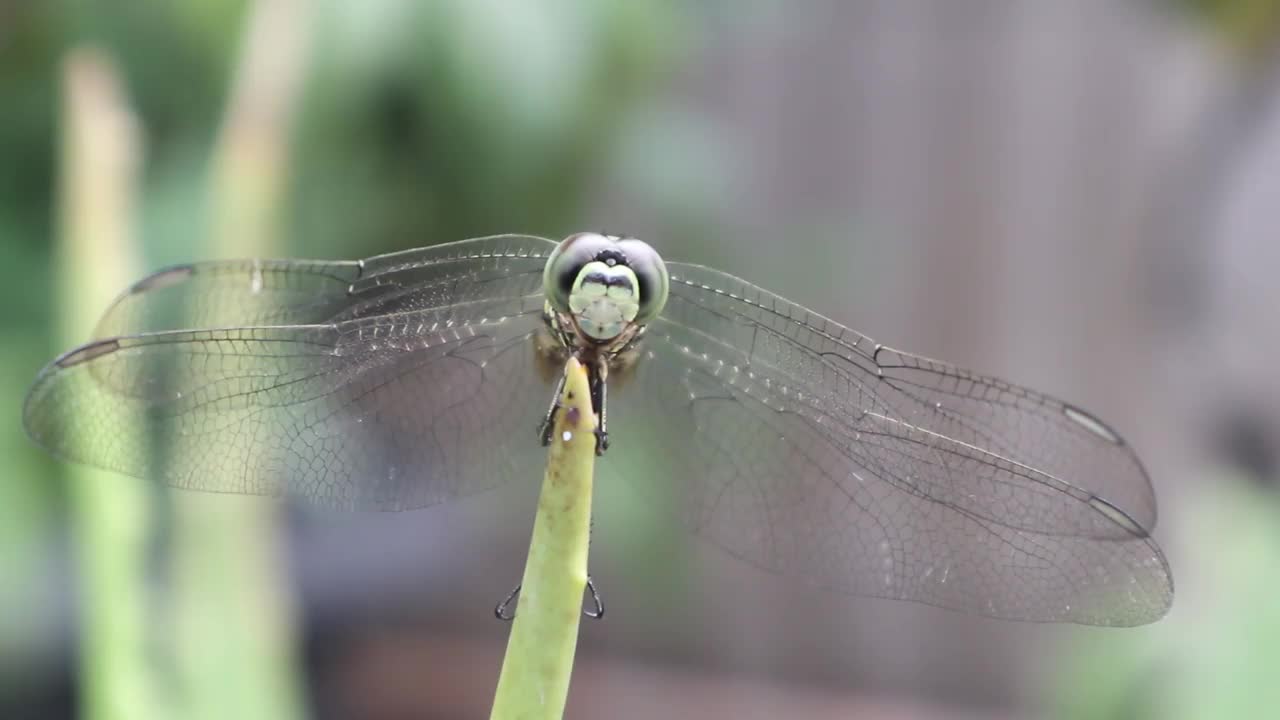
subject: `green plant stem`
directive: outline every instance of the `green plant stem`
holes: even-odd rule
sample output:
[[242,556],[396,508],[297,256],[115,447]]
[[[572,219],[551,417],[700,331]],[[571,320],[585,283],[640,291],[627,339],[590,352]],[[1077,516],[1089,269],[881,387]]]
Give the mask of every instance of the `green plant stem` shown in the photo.
[[[59,291],[59,337],[65,347],[89,341],[97,315],[136,274],[138,250],[134,232],[133,217],[141,149],[136,120],[125,98],[116,68],[106,57],[92,50],[78,49],[69,53],[64,65],[57,272]],[[68,469],[70,501],[80,577],[82,717],[97,720],[164,718],[165,714],[148,659],[148,605],[146,562],[150,510],[149,493],[142,483],[86,467]]]
[[586,369],[572,357],[566,367],[566,380],[559,404],[518,604],[494,700],[491,720],[557,719],[563,715],[573,663],[587,573],[596,419],[592,410]]
[[[292,600],[283,582],[282,551],[277,534],[278,507],[259,498],[178,493],[173,496],[174,530],[173,549],[176,663],[181,684],[184,717],[200,720],[286,720],[303,716],[302,688],[295,671],[295,643]],[[214,149],[210,188],[211,205],[209,250],[212,255],[225,258],[285,255],[280,229],[280,214],[289,177],[290,134],[305,68],[309,4],[298,0],[257,0],[248,6],[237,70]],[[170,451],[185,452],[180,441]]]

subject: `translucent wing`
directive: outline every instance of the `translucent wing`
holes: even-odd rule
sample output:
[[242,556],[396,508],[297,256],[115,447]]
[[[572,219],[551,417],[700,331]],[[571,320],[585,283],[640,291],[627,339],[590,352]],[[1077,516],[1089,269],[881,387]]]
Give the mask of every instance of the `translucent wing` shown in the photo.
[[[184,488],[296,497],[334,506],[379,509],[417,508],[490,487],[543,462],[535,428],[546,408],[554,375],[538,362],[534,344],[541,329],[541,273],[546,240],[509,238],[483,240],[356,263],[214,263],[155,275],[126,292],[104,319],[104,327],[132,333],[104,338],[63,355],[44,369],[27,398],[24,419],[30,435],[57,455]],[[190,315],[165,315],[168,303],[184,303]],[[211,329],[185,330],[188,318]]]
[[[693,530],[757,566],[854,594],[911,600],[1003,618],[1113,625],[1148,623],[1167,612],[1173,592],[1167,564],[1148,533],[1155,516],[1150,484],[1132,452],[1114,432],[1082,411],[1029,390],[873,345],[869,339],[732,276],[697,266],[671,264],[671,296],[662,319],[649,327],[631,376],[611,380],[609,431],[616,438],[605,461],[627,474],[640,466],[650,471],[635,481],[644,489],[663,489],[674,498]],[[641,465],[637,452],[658,458]]]
[[[174,266],[159,271],[135,283],[113,303],[99,323],[94,337],[104,338],[167,330],[316,324],[412,309],[421,309],[494,297],[493,284],[505,282],[510,274],[538,276],[555,243],[539,236],[501,235],[382,255],[359,261],[259,260],[218,261]],[[493,282],[478,282],[483,273]]]

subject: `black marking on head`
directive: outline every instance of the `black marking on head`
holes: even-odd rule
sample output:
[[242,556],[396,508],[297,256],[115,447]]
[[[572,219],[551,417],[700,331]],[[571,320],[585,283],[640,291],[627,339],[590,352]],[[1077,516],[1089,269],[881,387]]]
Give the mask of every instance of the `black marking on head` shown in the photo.
[[610,275],[600,271],[592,271],[583,278],[584,284],[588,282],[603,285],[607,288],[614,287],[619,287],[634,290],[630,278],[624,275]]
[[135,283],[129,290],[129,294],[137,294],[175,285],[185,282],[195,271],[194,266],[188,264],[167,268],[152,274]]
[[577,276],[581,269],[581,266],[566,266],[556,279],[557,287],[566,299],[572,294],[574,284],[577,280]]
[[626,254],[616,247],[608,247],[603,249],[596,255],[595,260],[610,266],[622,265],[629,267],[629,263]]
[[636,287],[634,288],[635,296],[642,301],[647,301],[653,297],[653,284],[646,273],[636,273]]
[[55,360],[55,366],[62,368],[69,368],[92,360],[100,356],[114,352],[120,348],[118,339],[109,339],[91,343],[69,351]]

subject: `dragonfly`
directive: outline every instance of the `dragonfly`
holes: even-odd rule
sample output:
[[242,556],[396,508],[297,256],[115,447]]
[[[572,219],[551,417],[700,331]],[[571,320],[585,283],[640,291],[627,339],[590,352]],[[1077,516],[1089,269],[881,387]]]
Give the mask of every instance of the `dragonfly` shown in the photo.
[[1080,407],[1018,385],[876,343],[862,334],[731,274],[700,265],[666,262],[640,239],[580,232],[559,242],[523,234],[484,237],[350,261],[266,260],[216,261],[168,267],[128,287],[105,313],[91,342],[58,356],[40,372],[24,406],[28,435],[55,456],[190,490],[270,496],[356,510],[398,511],[427,507],[501,486],[542,466],[555,389],[570,354],[589,368],[602,470],[673,513],[693,534],[762,570],[848,595],[914,601],[984,617],[1127,627],[1156,621],[1170,609],[1174,590],[1169,565],[1151,534],[1158,518],[1152,482],[1132,447],[1106,423]]

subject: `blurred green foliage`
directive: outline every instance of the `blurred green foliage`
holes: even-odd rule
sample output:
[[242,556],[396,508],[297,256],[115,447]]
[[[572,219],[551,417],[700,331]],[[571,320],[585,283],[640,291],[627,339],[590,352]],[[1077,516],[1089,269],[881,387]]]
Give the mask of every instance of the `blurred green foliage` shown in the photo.
[[1274,488],[1224,471],[1216,482],[1206,482],[1187,504],[1195,513],[1179,519],[1186,527],[1185,536],[1198,541],[1182,549],[1181,572],[1199,581],[1196,586],[1178,588],[1179,598],[1167,620],[1138,630],[1122,644],[1105,633],[1093,632],[1079,645],[1054,684],[1056,717],[1101,720],[1137,719],[1260,718],[1273,716],[1280,703],[1280,687],[1271,676],[1280,663],[1280,605],[1273,600],[1280,595],[1280,500]]
[[308,255],[328,255],[350,245],[352,237],[377,251],[513,230],[557,236],[589,197],[635,100],[645,92],[670,51],[671,30],[659,5],[618,1],[596,3],[556,2],[533,4],[482,2],[403,3],[384,0],[358,6],[338,0],[326,0],[315,47],[314,67],[299,129],[293,204],[294,247]]

